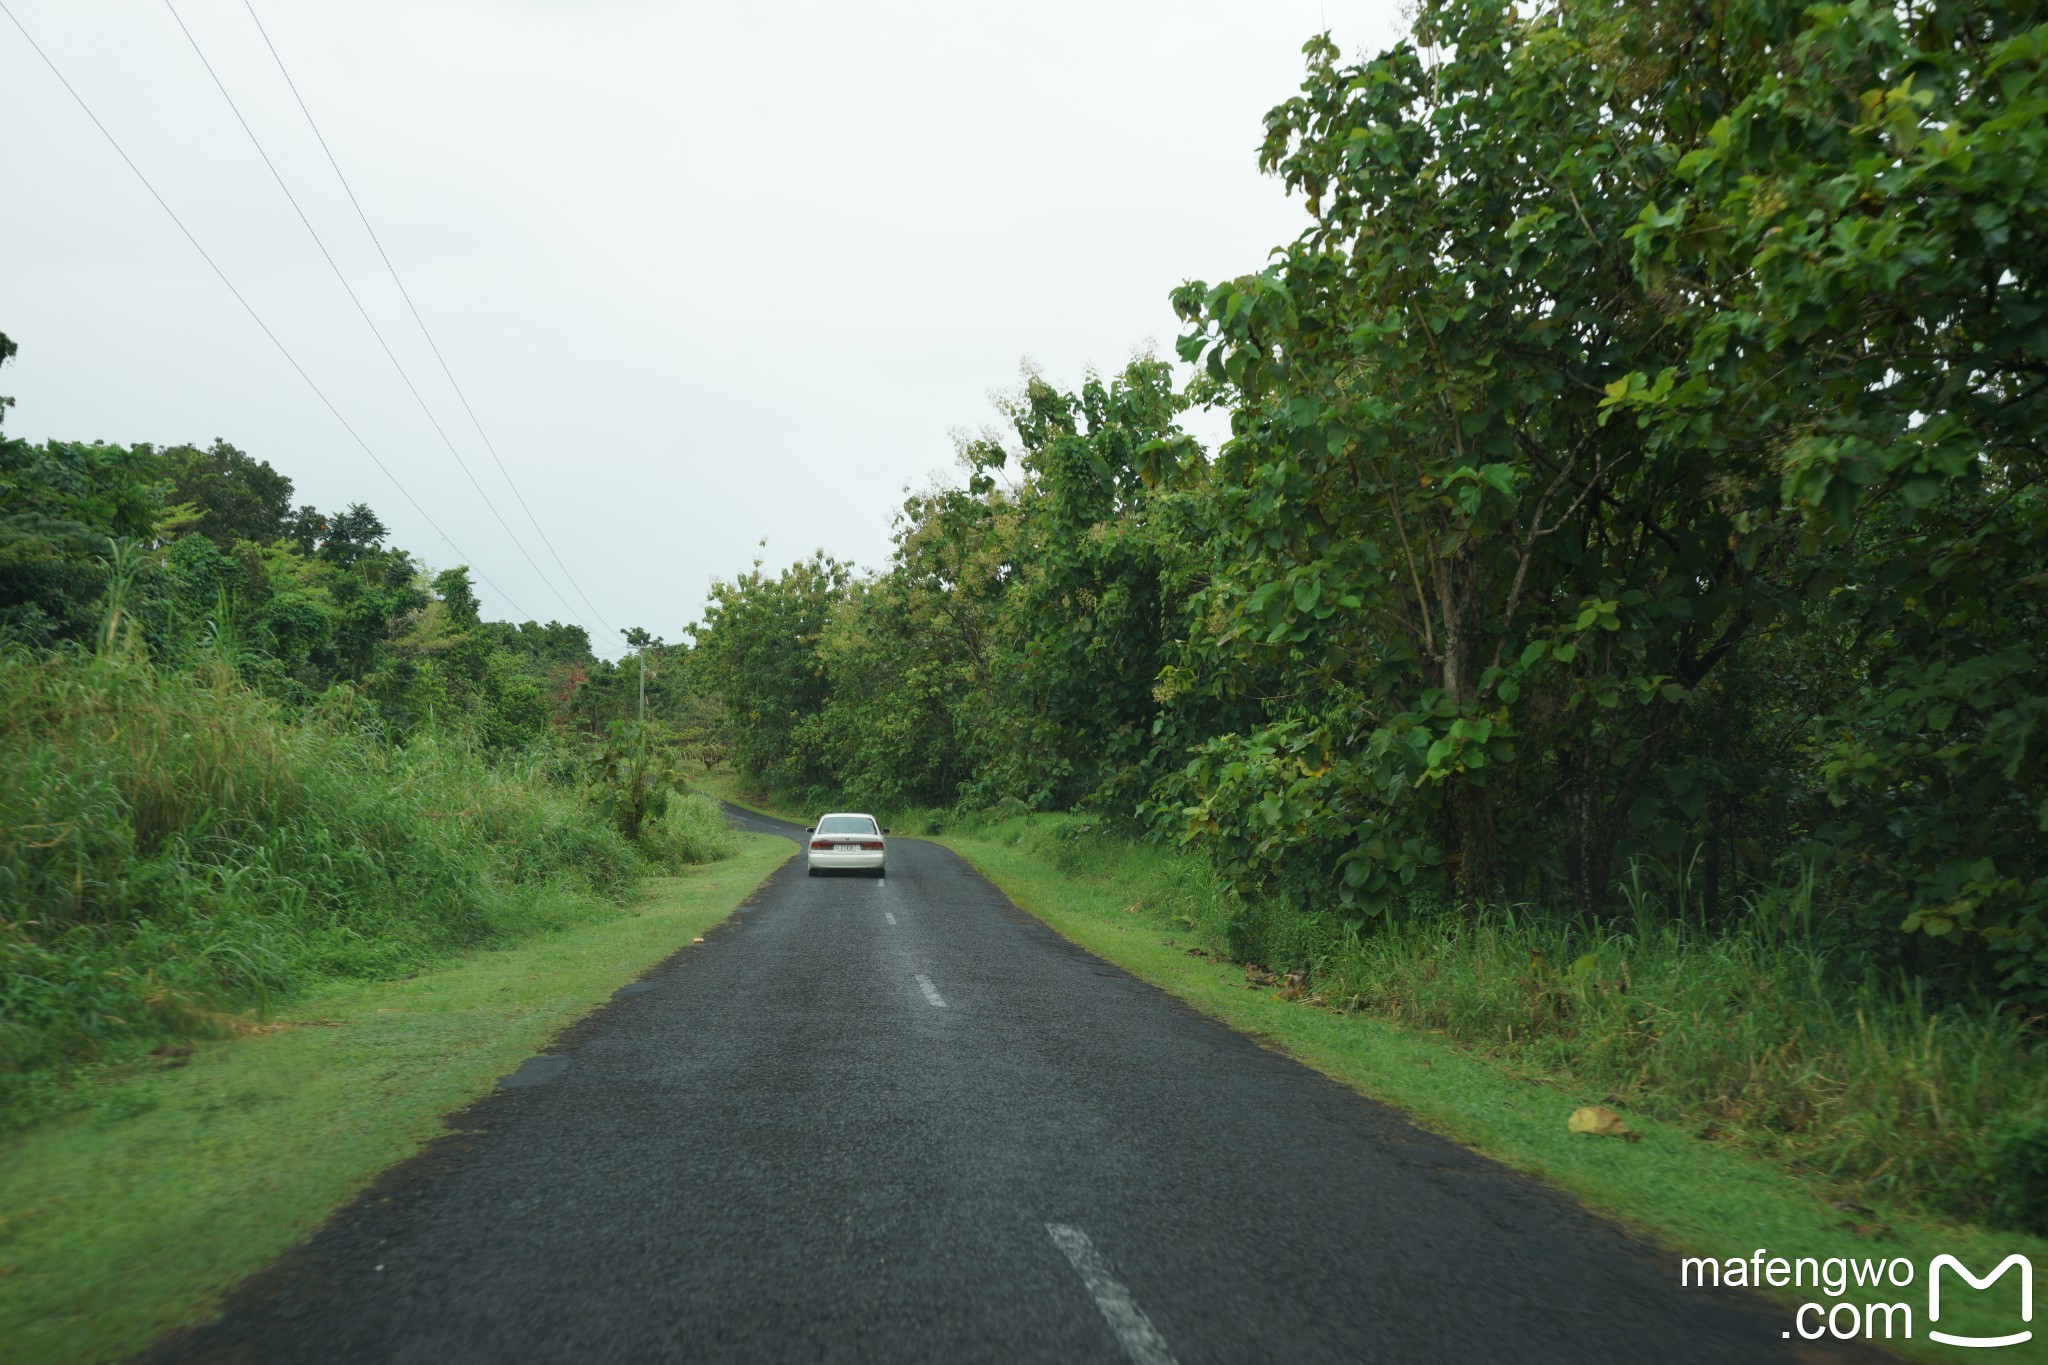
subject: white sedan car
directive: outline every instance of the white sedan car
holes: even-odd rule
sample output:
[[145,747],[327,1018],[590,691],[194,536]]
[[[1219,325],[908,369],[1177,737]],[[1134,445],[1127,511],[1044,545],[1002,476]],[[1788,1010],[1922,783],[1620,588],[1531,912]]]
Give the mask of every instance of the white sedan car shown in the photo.
[[808,844],[808,871],[811,876],[834,870],[860,870],[876,877],[884,876],[886,853],[885,832],[872,815],[861,813],[833,813],[823,815],[810,833]]

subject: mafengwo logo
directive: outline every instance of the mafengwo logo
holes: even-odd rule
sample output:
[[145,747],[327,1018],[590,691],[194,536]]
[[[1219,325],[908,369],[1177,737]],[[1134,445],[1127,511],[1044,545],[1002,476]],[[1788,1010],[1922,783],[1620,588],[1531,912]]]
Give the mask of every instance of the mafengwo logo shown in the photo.
[[[1903,1295],[1921,1278],[1908,1258],[1876,1259],[1780,1257],[1760,1248],[1748,1259],[1685,1258],[1681,1263],[1681,1288],[1790,1289],[1812,1288],[1834,1302],[1802,1302],[1795,1311],[1793,1327],[1781,1333],[1785,1338],[1855,1340],[1912,1339],[1915,1335],[1914,1295]],[[1925,1336],[1931,1341],[1955,1347],[1991,1349],[2023,1345],[2033,1339],[2034,1268],[2029,1258],[2014,1252],[1981,1276],[1952,1254],[1934,1256],[1925,1273]],[[2006,1331],[1966,1333],[1941,1329],[1944,1301],[1950,1308],[1950,1326],[1955,1326],[1957,1295],[1966,1291],[1995,1292],[2000,1296],[1992,1316],[2005,1318]],[[1879,1294],[1895,1300],[1874,1301]]]
[[[1928,1278],[1929,1324],[1940,1319],[1941,1274],[1945,1268],[1954,1270],[1975,1289],[1986,1290],[2009,1270],[2017,1270],[2020,1292],[2020,1322],[2031,1322],[2033,1314],[2033,1269],[2029,1258],[2016,1253],[2004,1260],[1984,1278],[1977,1277],[1954,1256],[1945,1254],[1936,1257],[1930,1267]],[[2031,1339],[2031,1330],[2024,1330],[1998,1337],[1970,1337],[1945,1333],[1930,1327],[1929,1338],[1950,1345],[1973,1347],[2000,1347],[2024,1343]]]

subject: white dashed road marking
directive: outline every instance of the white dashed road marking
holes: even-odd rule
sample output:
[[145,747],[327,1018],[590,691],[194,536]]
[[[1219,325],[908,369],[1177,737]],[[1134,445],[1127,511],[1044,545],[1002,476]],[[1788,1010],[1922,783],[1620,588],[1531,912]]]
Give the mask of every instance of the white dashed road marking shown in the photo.
[[1113,1276],[1085,1232],[1067,1225],[1047,1224],[1047,1233],[1075,1268],[1129,1358],[1137,1365],[1177,1365],[1164,1339],[1136,1305],[1128,1289]]
[[888,923],[892,926],[896,924],[896,919],[893,912],[885,912],[885,917]]
[[945,1007],[946,1003],[928,978],[919,973],[915,978],[925,996],[931,1005],[935,1007]]

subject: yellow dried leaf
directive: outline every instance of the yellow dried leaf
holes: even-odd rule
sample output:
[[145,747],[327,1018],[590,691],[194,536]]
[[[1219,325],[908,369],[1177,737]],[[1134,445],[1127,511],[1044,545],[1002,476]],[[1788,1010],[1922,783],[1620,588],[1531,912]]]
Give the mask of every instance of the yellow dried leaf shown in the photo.
[[1620,1136],[1633,1142],[1639,1140],[1639,1135],[1629,1128],[1619,1115],[1604,1105],[1594,1105],[1578,1108],[1572,1113],[1568,1121],[1569,1132],[1584,1134]]

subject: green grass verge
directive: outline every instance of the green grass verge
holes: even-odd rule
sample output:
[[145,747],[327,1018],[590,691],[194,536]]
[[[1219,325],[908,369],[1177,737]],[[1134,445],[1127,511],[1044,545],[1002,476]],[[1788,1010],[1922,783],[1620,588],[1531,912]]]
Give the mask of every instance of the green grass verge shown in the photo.
[[490,1090],[497,1079],[624,984],[724,917],[791,852],[784,839],[748,834],[735,857],[649,882],[649,895],[629,913],[544,934],[503,950],[477,952],[404,981],[335,983],[297,999],[284,1018],[300,1026],[237,1041],[199,1044],[187,1066],[101,1082],[95,1107],[0,1140],[0,1351],[12,1365],[115,1360],[132,1355],[169,1330],[205,1319],[224,1292],[306,1235],[385,1167],[408,1156],[442,1131],[442,1117]]
[[[1510,1167],[1534,1174],[1666,1249],[1663,1261],[1676,1285],[1681,1254],[1747,1258],[1760,1246],[1776,1257],[1907,1258],[1916,1267],[1912,1287],[1870,1295],[1851,1289],[1849,1301],[1904,1301],[1914,1308],[1914,1338],[1889,1344],[1921,1360],[1968,1360],[1980,1353],[1927,1342],[1925,1271],[1934,1255],[1952,1253],[1981,1274],[2016,1250],[2048,1270],[2048,1240],[1917,1218],[1883,1206],[1853,1216],[1832,1206],[1843,1194],[1823,1183],[1696,1136],[1695,1127],[1625,1113],[1640,1142],[1570,1134],[1565,1124],[1573,1108],[1606,1098],[1566,1076],[1541,1074],[1367,1014],[1342,1013],[1248,986],[1242,967],[1189,955],[1188,948],[1210,946],[1158,913],[1165,853],[1137,845],[1118,857],[1096,850],[1082,866],[1061,868],[1038,841],[1019,841],[1021,819],[939,836],[1025,909],[1074,942],[1238,1030]],[[1995,1335],[2016,1330],[2017,1288],[2010,1274],[1994,1291],[1977,1294],[1948,1281],[1939,1327],[1950,1333]],[[1823,1294],[1777,1292],[1784,1303],[1835,1302]]]

